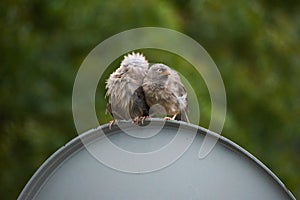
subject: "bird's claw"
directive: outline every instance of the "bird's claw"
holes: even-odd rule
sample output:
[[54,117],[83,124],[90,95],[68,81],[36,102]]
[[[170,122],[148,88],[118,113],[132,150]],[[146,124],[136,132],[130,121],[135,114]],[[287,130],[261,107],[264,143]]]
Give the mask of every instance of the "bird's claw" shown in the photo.
[[145,119],[149,118],[149,116],[142,116],[141,119],[141,123],[144,124]]
[[132,119],[132,123],[136,125],[140,124],[139,123],[139,117],[134,117],[136,118]]
[[176,116],[178,115],[176,114],[170,119],[175,120]]
[[149,116],[143,116],[141,117],[135,117],[132,121],[132,123],[136,124],[134,125],[139,125],[139,123],[140,121],[143,126],[145,119],[149,118],[147,117]]
[[118,120],[114,119],[110,121],[109,124],[109,129],[111,130],[112,125],[118,122],[116,121]]
[[175,120],[176,116],[178,115],[176,114],[171,117],[164,117],[165,120]]

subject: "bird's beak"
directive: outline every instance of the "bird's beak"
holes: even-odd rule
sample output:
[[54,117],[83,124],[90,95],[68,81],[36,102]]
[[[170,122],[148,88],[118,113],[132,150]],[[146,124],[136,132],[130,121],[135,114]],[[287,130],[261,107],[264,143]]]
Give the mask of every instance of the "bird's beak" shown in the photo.
[[162,74],[166,76],[170,75],[170,72],[166,71],[162,72]]

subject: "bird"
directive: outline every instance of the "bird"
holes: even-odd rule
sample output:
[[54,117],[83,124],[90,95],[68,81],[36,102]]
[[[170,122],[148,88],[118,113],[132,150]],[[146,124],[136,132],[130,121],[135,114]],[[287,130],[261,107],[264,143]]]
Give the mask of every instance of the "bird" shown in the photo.
[[161,63],[158,63],[151,65],[146,76],[145,77],[142,86],[145,96],[146,102],[150,108],[150,109],[157,104],[161,106],[165,109],[167,115],[172,116],[172,117],[165,116],[165,120],[175,120],[173,119],[189,122],[188,115],[187,117],[188,104],[187,93],[185,88],[177,72],[166,65]]
[[143,54],[139,53],[132,52],[124,56],[119,68],[114,72],[110,75],[106,82],[106,97],[108,97],[108,103],[106,109],[106,111],[110,113],[113,119],[109,124],[110,129],[112,125],[119,120],[128,120],[132,119],[135,123],[139,121],[139,119],[148,116],[148,111],[149,109],[146,103],[142,86],[143,80],[146,75],[148,71],[149,64],[146,58]]

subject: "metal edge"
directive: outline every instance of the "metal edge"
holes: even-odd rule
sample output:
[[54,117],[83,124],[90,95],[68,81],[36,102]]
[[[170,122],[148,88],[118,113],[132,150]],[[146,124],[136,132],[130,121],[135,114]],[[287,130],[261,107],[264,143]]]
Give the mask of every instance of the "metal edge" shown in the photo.
[[[48,175],[52,174],[62,162],[76,152],[80,150],[85,147],[82,140],[89,142],[96,138],[99,138],[99,135],[93,134],[98,130],[102,129],[105,135],[110,135],[114,134],[120,130],[117,125],[113,125],[110,130],[108,124],[104,124],[94,129],[91,129],[79,135],[68,142],[67,144],[60,148],[47,159],[46,160],[33,175],[27,183],[19,195],[18,200],[29,200],[34,199],[35,196],[49,177]],[[196,130],[198,134],[203,134],[204,136],[207,134],[219,140],[222,145],[229,149],[249,158],[255,164],[260,168],[266,172],[285,192],[291,199],[296,200],[294,196],[283,183],[270,169],[254,156],[250,153],[237,144],[221,135],[199,126],[181,121],[166,121],[162,119],[157,118],[153,118],[145,121],[145,125],[149,124],[150,121],[155,123],[156,125],[160,124],[164,124],[164,127],[178,128],[180,125],[184,128]],[[131,122],[121,120],[121,123],[127,123],[128,127],[132,126]]]
[[250,161],[253,161],[254,163],[255,164],[269,175],[285,192],[291,199],[296,200],[296,199],[292,193],[278,177],[264,164],[249,152],[237,144],[232,141],[228,139],[223,136],[221,136],[220,139],[222,144],[228,148],[229,148],[238,153],[250,159]]

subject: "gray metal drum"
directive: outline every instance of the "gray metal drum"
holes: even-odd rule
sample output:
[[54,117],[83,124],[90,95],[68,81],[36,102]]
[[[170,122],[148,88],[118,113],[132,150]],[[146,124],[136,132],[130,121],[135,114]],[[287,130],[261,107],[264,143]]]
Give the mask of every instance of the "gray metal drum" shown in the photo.
[[[132,133],[141,136],[140,138],[128,134],[114,125],[111,130],[105,125],[89,131],[77,137],[56,152],[44,163],[27,184],[18,199],[37,199],[50,200],[69,199],[73,200],[92,199],[179,199],[247,199],[251,200],[266,199],[274,200],[279,199],[295,199],[280,180],[265,166],[248,152],[229,140],[221,136],[213,149],[207,157],[203,159],[198,158],[199,149],[206,135],[216,135],[200,127],[182,122],[165,121],[157,119],[153,119],[142,128],[136,128],[129,122],[120,122],[132,128]],[[126,151],[139,153],[154,151],[168,144],[180,131],[183,136],[182,143],[186,135],[187,139],[196,129],[197,133],[191,144],[182,155],[171,164],[163,168],[145,173],[133,173],[114,169],[96,159],[86,147],[88,146],[99,151],[105,151],[102,142],[106,136],[113,144]],[[144,139],[142,135],[149,135],[149,131],[161,127],[160,133]],[[117,157],[113,153],[109,156],[123,162],[129,162]],[[132,162],[127,164],[134,166],[140,164]]]

